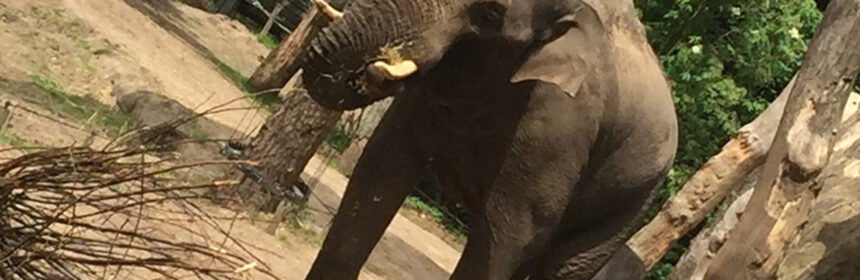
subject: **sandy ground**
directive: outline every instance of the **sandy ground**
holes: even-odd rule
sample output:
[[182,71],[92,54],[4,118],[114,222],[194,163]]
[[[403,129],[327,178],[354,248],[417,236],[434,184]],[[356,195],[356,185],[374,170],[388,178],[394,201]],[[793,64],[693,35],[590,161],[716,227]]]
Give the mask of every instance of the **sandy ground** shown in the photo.
[[[199,112],[244,96],[244,94],[218,72],[213,63],[201,55],[193,45],[202,45],[202,43],[187,43],[197,36],[184,31],[177,25],[171,30],[163,28],[152,18],[163,13],[168,17],[181,17],[183,10],[168,8],[174,6],[166,1],[150,1],[162,4],[154,5],[167,8],[162,10],[148,10],[148,1],[120,0],[97,1],[83,0],[67,0],[62,2],[69,12],[74,14],[113,45],[124,50],[132,60],[151,72],[162,88],[163,94],[189,108],[195,108]],[[263,118],[258,114],[248,114],[243,111],[229,111],[212,116],[212,119],[226,126],[237,128],[246,133],[252,133],[262,122]],[[220,44],[225,45],[243,41],[247,42],[251,34],[237,31],[225,37],[220,33],[210,33],[214,35],[221,35]],[[251,103],[246,100],[240,100],[233,103],[232,107],[252,107]],[[257,48],[252,48],[243,52],[260,53],[265,54],[265,49],[257,44]],[[208,34],[205,29],[201,34]],[[127,3],[135,3],[134,7]]]
[[[50,109],[27,105],[29,97],[44,93],[31,82],[34,76],[50,78],[71,95],[89,96],[114,107],[118,83],[130,79],[142,87],[161,93],[198,112],[246,96],[220,73],[212,61],[220,61],[247,75],[251,74],[263,56],[268,52],[243,25],[222,16],[209,14],[168,0],[34,0],[28,1],[0,0],[0,99],[28,108],[9,110],[11,117],[5,126],[9,132],[29,143],[57,146],[86,142],[103,143],[107,138],[93,135],[89,127],[73,120],[62,120],[53,115]],[[460,253],[401,215],[397,215],[365,267],[361,279],[446,279],[455,266]],[[232,226],[231,236],[253,245],[253,252],[281,279],[302,279],[318,251],[319,237],[309,240],[285,226],[274,236],[263,232],[260,225],[242,219]],[[307,227],[322,230],[328,226],[332,209],[336,209],[347,182],[345,177],[314,158],[301,176],[316,189],[309,206],[312,214]],[[211,120],[251,135],[265,118],[256,110],[235,110],[211,116]],[[227,216],[234,215],[230,211],[209,205],[209,211]],[[240,100],[229,105],[235,108],[252,107],[251,101]],[[194,240],[193,236],[177,235],[173,238]]]

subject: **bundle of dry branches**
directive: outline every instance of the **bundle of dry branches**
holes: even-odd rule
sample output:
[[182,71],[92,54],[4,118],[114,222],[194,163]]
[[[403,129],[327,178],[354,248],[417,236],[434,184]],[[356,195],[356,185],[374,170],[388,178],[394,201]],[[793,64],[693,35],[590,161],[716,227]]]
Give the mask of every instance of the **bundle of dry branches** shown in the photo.
[[[171,164],[169,160],[151,157],[153,150],[116,148],[107,150],[97,150],[87,147],[66,147],[40,150],[0,163],[0,279],[72,279],[151,278],[147,275],[170,279],[193,277],[200,279],[239,279],[246,277],[242,272],[257,265],[253,255],[228,253],[223,246],[227,241],[238,243],[193,201],[203,196],[203,190],[231,185],[236,182],[218,182],[195,184],[181,182],[172,176],[194,166],[231,163],[223,160],[180,165]],[[170,235],[180,233],[209,238],[207,230],[222,234],[220,245],[179,243]],[[257,267],[256,271],[274,278],[266,269]]]

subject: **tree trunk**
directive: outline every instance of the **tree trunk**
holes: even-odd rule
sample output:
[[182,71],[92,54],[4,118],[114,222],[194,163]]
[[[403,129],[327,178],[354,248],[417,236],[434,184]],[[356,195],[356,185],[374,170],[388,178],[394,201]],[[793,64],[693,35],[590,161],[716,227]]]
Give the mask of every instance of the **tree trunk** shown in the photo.
[[[251,141],[245,153],[247,159],[258,163],[256,167],[251,167],[252,176],[247,176],[239,186],[240,194],[246,205],[269,212],[273,210],[283,198],[289,198],[293,187],[307,163],[340,117],[341,112],[329,110],[321,107],[302,89],[287,95],[284,104],[272,115],[268,118],[258,133]],[[261,186],[264,191],[260,191]]]
[[860,67],[860,37],[854,35],[860,33],[860,0],[836,0],[830,3],[813,39],[798,75],[796,85],[791,92],[771,150],[768,154],[762,173],[747,207],[736,228],[731,231],[727,243],[717,254],[704,279],[765,279],[773,277],[791,238],[804,221],[814,195],[815,179],[828,162],[832,144],[833,129],[839,122],[844,105]]
[[777,273],[777,279],[784,280],[809,279],[826,279],[830,280],[855,279],[860,275],[860,114],[856,114],[840,129],[830,162],[819,177],[821,188],[810,213],[808,222],[790,247]]
[[287,198],[295,198],[292,191],[298,186],[300,175],[310,159],[341,116],[342,112],[325,109],[312,99],[306,91],[300,78],[293,79],[289,89],[282,88],[290,80],[293,66],[298,65],[306,45],[321,27],[316,21],[323,20],[327,23],[326,16],[320,16],[316,8],[310,8],[295,31],[273,51],[256,71],[250,81],[253,87],[260,89],[271,88],[280,88],[287,92],[284,102],[273,115],[268,118],[259,132],[252,140],[245,154],[246,158],[258,162],[256,167],[245,167],[246,178],[239,186],[239,193],[246,206],[267,212],[277,210],[272,222],[266,230],[273,234],[277,225],[286,215],[286,206],[283,200]]
[[760,115],[753,121],[742,128],[722,149],[720,153],[713,157],[696,172],[682,187],[679,192],[668,201],[654,219],[636,233],[627,243],[640,259],[647,269],[651,269],[665,254],[675,242],[696,226],[730,193],[755,169],[762,164],[773,140],[780,118],[784,110],[788,94],[794,85],[794,77],[775,101]]
[[[728,234],[736,225],[739,217],[743,212],[752,193],[752,188],[761,172],[759,167],[752,173],[748,177],[742,188],[735,192],[740,194],[730,196],[721,204],[725,206],[715,213],[713,221],[693,239],[687,251],[681,258],[667,279],[672,280],[703,280],[705,272],[716,254],[725,242]],[[850,96],[843,113],[843,122],[857,111],[860,94],[855,93]],[[773,125],[772,131],[776,130],[777,120]],[[788,96],[787,90],[783,91],[783,95]]]
[[269,54],[255,71],[249,79],[249,83],[254,89],[261,90],[274,89],[283,87],[296,71],[299,67],[300,62],[305,53],[305,46],[320,28],[319,21],[327,21],[325,16],[320,15],[317,9],[312,7],[304,14],[302,20],[299,24],[286,39],[281,42],[276,49],[269,53]]
[[667,280],[704,280],[704,275],[715,254],[716,254],[725,242],[729,232],[736,226],[738,219],[743,212],[752,194],[754,183],[760,172],[755,172],[750,175],[749,182],[734,196],[728,197],[725,206],[715,214],[715,219],[709,226],[701,231],[692,241],[687,251],[676,264],[674,269],[668,277]]

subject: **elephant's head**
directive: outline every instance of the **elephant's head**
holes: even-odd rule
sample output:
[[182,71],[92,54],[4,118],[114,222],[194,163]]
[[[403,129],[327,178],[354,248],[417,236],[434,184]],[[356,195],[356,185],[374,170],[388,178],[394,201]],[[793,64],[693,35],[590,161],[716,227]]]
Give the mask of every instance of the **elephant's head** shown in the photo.
[[402,92],[433,71],[453,45],[490,43],[492,50],[503,55],[498,71],[510,81],[537,80],[554,83],[572,94],[583,81],[588,70],[606,47],[603,26],[593,8],[581,0],[352,0],[344,10],[344,16],[321,31],[311,43],[304,69],[303,81],[314,99],[330,109],[345,110],[362,107],[380,99]]

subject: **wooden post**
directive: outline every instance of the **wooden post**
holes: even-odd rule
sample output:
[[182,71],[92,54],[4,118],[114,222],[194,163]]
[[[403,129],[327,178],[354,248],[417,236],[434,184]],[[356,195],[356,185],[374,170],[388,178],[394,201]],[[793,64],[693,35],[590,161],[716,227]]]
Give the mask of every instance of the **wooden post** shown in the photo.
[[249,79],[250,85],[258,90],[274,89],[283,87],[292,75],[298,68],[298,62],[304,54],[305,50],[304,46],[316,33],[321,28],[313,23],[320,17],[317,9],[311,8],[303,15],[303,19],[290,35],[281,42],[276,49],[269,53],[269,54]]
[[830,3],[813,39],[797,77],[796,85],[791,92],[771,150],[768,155],[762,173],[743,215],[735,229],[731,231],[727,242],[718,252],[704,279],[727,280],[772,279],[790,240],[805,220],[806,214],[814,197],[815,179],[829,161],[835,127],[839,122],[844,105],[860,69],[860,36],[854,36],[860,32],[860,0],[835,0]]
[[282,1],[278,1],[271,12],[267,12],[268,19],[267,21],[260,32],[260,34],[267,35],[268,35],[271,29],[278,17],[281,12],[284,8],[286,4]]

